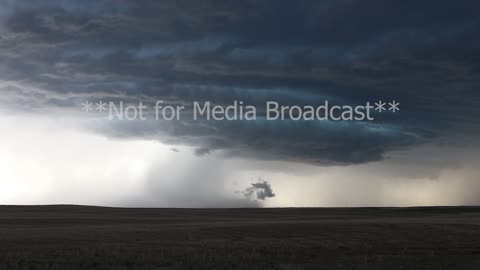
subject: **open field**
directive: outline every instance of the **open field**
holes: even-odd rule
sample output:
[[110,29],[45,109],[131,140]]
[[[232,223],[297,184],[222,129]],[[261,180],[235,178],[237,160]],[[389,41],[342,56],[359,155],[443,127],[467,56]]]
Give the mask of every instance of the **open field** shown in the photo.
[[403,208],[327,208],[253,209],[131,209],[71,206],[0,206],[0,269],[390,269],[480,269],[480,208],[474,207]]

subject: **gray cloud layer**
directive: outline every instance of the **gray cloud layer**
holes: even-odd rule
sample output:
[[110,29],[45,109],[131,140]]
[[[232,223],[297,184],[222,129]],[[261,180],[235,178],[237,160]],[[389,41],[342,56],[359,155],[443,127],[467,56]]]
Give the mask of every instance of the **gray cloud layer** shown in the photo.
[[343,1],[196,1],[83,1],[44,1],[36,3],[29,1],[3,1],[0,5],[0,87],[2,104],[17,108],[50,109],[76,109],[84,99],[101,99],[151,102],[161,99],[174,103],[182,104],[197,100],[210,100],[218,104],[230,104],[234,99],[258,106],[266,100],[276,100],[286,104],[315,105],[326,99],[339,103],[356,105],[369,101],[397,99],[402,105],[400,114],[384,114],[374,122],[295,122],[291,121],[219,122],[196,121],[158,122],[116,122],[102,123],[97,130],[110,136],[153,138],[167,142],[197,146],[199,155],[221,150],[227,155],[268,159],[289,160],[321,164],[353,164],[383,159],[389,151],[415,146],[449,134],[456,129],[471,138],[478,134],[478,119],[480,115],[479,74],[480,20],[476,11],[480,8],[478,1],[395,1]]

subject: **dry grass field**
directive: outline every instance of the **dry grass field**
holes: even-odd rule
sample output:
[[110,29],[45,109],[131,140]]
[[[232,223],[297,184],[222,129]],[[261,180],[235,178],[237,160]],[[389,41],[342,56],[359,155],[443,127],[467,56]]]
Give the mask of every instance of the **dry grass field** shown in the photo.
[[480,269],[480,208],[472,207],[399,208],[298,208],[276,209],[155,209],[111,208],[76,206],[0,206],[0,269],[240,269],[458,269]]

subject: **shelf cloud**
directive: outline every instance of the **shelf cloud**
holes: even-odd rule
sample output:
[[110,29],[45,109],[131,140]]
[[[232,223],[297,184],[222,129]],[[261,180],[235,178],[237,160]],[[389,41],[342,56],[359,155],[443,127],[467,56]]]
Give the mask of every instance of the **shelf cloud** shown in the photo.
[[[169,145],[174,153],[183,154],[182,146],[188,148],[199,160],[213,156],[225,159],[294,164],[293,166],[360,166],[388,162],[399,153],[414,153],[417,148],[432,148],[431,158],[442,148],[455,153],[459,147],[477,149],[480,112],[480,53],[480,22],[478,1],[398,1],[394,3],[379,0],[274,1],[130,1],[125,0],[67,1],[47,0],[35,3],[20,0],[0,2],[0,108],[4,115],[28,115],[31,119],[69,117],[70,126],[113,140],[144,140]],[[318,106],[328,100],[333,105],[358,106],[366,103],[399,101],[400,111],[375,113],[375,120],[347,121],[269,121],[265,120],[265,102],[274,101],[286,106]],[[185,106],[183,118],[171,121],[109,120],[102,114],[81,112],[81,106],[86,100],[135,104],[139,102],[153,108],[158,100],[170,105]],[[238,100],[257,109],[257,120],[224,121],[192,120],[193,102],[208,102],[225,107]],[[262,182],[247,188],[261,200],[273,196],[269,183]],[[413,167],[417,161],[436,171],[452,164],[430,164],[413,154],[407,158]],[[260,194],[256,188],[265,188]]]

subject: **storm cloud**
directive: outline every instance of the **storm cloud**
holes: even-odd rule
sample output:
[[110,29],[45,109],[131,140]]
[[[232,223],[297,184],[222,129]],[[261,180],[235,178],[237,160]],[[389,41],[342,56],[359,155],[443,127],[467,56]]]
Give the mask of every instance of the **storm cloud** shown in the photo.
[[328,99],[332,103],[356,105],[379,100],[401,102],[400,113],[382,113],[373,122],[293,121],[205,121],[106,121],[91,119],[86,125],[93,130],[110,137],[155,139],[162,142],[195,147],[198,155],[217,152],[229,157],[292,161],[324,165],[357,164],[386,159],[389,153],[436,141],[454,145],[462,142],[455,133],[461,132],[465,138],[475,138],[479,131],[480,97],[478,93],[480,65],[480,19],[476,11],[480,8],[478,1],[399,1],[389,2],[377,0],[314,1],[89,1],[46,1],[35,3],[28,1],[2,1],[0,5],[0,102],[10,110],[58,114],[79,112],[81,102],[104,100],[153,103],[157,100],[184,105],[198,100],[227,105],[238,99],[260,108],[268,99],[291,105],[317,105]]

